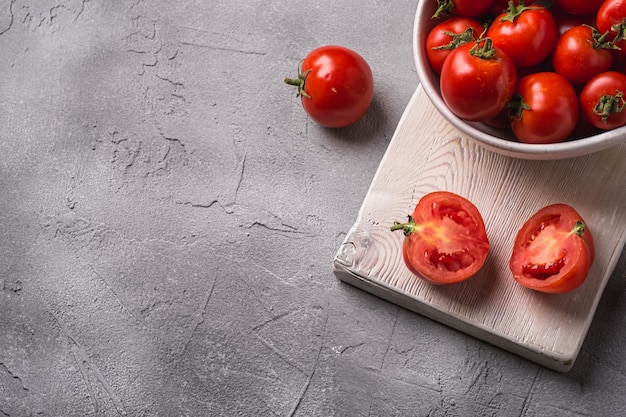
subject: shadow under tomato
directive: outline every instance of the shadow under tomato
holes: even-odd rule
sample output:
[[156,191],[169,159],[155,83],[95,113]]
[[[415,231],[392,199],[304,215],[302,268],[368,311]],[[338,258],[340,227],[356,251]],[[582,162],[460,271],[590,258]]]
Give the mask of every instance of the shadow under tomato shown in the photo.
[[[361,119],[349,126],[341,128],[323,128],[333,139],[353,143],[358,143],[364,145],[383,139],[385,132],[389,130],[388,119],[384,106],[380,103],[380,98],[375,94],[367,111]],[[392,131],[386,141],[390,140]]]

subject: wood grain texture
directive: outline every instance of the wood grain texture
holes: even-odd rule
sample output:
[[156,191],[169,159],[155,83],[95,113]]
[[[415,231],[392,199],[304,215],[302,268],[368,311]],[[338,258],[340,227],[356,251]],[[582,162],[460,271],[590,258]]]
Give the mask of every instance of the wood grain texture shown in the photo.
[[[338,278],[392,302],[475,336],[555,370],[566,371],[573,365],[587,332],[603,290],[614,268],[626,240],[626,144],[583,157],[556,161],[534,161],[509,158],[487,150],[465,137],[443,119],[427,98],[422,88],[418,87],[407,108],[376,173],[357,219],[337,253],[334,262],[334,271]],[[435,190],[448,190],[466,197],[476,205],[483,215],[492,247],[485,265],[478,274],[466,282],[450,286],[433,286],[414,276],[405,268],[401,252],[403,235],[388,230],[395,220],[404,221],[422,196]],[[539,209],[551,203],[569,203],[583,216],[594,236],[596,247],[596,259],[583,286],[569,294],[555,295],[542,294],[521,287],[514,281],[507,266],[515,234],[524,221]]]

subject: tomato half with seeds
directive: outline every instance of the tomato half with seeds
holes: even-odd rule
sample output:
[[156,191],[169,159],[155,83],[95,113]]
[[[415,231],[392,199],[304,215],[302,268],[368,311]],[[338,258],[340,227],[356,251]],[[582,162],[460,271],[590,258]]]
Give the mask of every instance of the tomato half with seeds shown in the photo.
[[373,99],[374,85],[372,72],[369,65],[363,57],[353,50],[338,45],[330,45],[317,48],[310,52],[302,62],[299,71],[298,77],[294,79],[288,78],[283,79],[286,83],[298,87],[298,94],[301,98],[303,108],[316,123],[329,128],[337,128],[349,126],[359,120],[367,111]]
[[595,249],[592,235],[583,218],[571,206],[564,204],[555,204],[543,208],[533,215],[518,231],[514,244],[509,266],[515,280],[524,287],[546,293],[563,293],[571,291],[579,287],[585,280],[595,256]]
[[464,197],[445,191],[437,191],[425,195],[420,200],[406,223],[394,222],[391,231],[402,230],[405,236],[403,247],[403,256],[405,264],[412,273],[433,284],[440,285],[457,283],[465,280],[476,274],[485,262],[490,246],[482,216],[476,206]]

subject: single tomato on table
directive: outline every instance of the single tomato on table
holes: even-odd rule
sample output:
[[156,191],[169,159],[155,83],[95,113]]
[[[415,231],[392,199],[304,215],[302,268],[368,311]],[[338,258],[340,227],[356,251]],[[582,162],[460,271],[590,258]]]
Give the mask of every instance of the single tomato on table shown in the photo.
[[476,42],[465,44],[453,50],[445,61],[440,75],[440,87],[442,98],[450,110],[460,118],[472,121],[482,121],[494,118],[502,111],[514,94],[517,81],[517,70],[512,60],[498,49],[494,48],[490,38],[485,38]]
[[580,102],[582,111],[591,124],[597,128],[604,130],[608,130],[620,127],[626,125],[626,104],[624,96],[626,93],[626,75],[615,71],[610,71],[599,74],[588,82],[580,93]]
[[495,17],[488,30],[486,36],[493,40],[494,47],[502,51],[511,58],[518,68],[528,68],[539,64],[551,54],[559,36],[557,25],[549,10],[543,6],[535,5],[526,6],[523,1],[518,5],[511,4],[507,11]]
[[540,72],[524,76],[519,80],[515,96],[509,104],[511,108],[510,113],[511,128],[516,138],[522,142],[538,144],[557,143],[563,141],[575,130],[579,115],[579,103],[577,94],[572,85],[562,76],[553,72]]
[[437,285],[458,283],[469,278],[478,272],[485,262],[490,246],[482,216],[474,204],[462,196],[446,191],[428,193],[420,199],[407,223],[394,222],[391,231],[402,230],[405,236],[403,247],[403,256],[405,264],[411,272],[429,282]]
[[595,249],[592,235],[583,219],[571,206],[564,204],[554,204],[541,209],[525,222],[518,232],[515,239],[509,266],[515,280],[524,287],[547,293],[564,293],[578,288],[585,280],[595,256]]
[[294,79],[284,78],[286,83],[298,87],[298,94],[301,98],[302,105],[311,118],[317,123],[323,126],[333,128],[343,127],[353,124],[365,114],[369,107],[373,98],[374,86],[372,71],[365,59],[353,50],[341,46],[331,45],[316,48],[307,55],[300,65],[298,77]]
[[464,44],[475,41],[480,37],[485,28],[475,19],[458,16],[453,16],[436,25],[427,36],[425,44],[425,50],[432,69],[440,75],[445,60],[451,51]]

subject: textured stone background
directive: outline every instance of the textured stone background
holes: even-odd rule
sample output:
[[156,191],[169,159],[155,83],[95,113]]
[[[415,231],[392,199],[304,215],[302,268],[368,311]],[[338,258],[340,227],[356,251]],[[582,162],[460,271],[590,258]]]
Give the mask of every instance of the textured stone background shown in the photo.
[[[411,36],[416,1],[190,0],[0,0],[0,381],[0,416],[78,416],[591,416],[626,415],[626,255],[621,256],[575,368],[566,375],[553,372],[340,283],[332,273],[331,260],[352,223],[403,110],[418,82],[412,61]],[[311,48],[332,42],[356,49],[370,62],[376,81],[376,98],[366,118],[350,128],[332,131],[311,124],[282,77],[293,76],[299,62]]]

